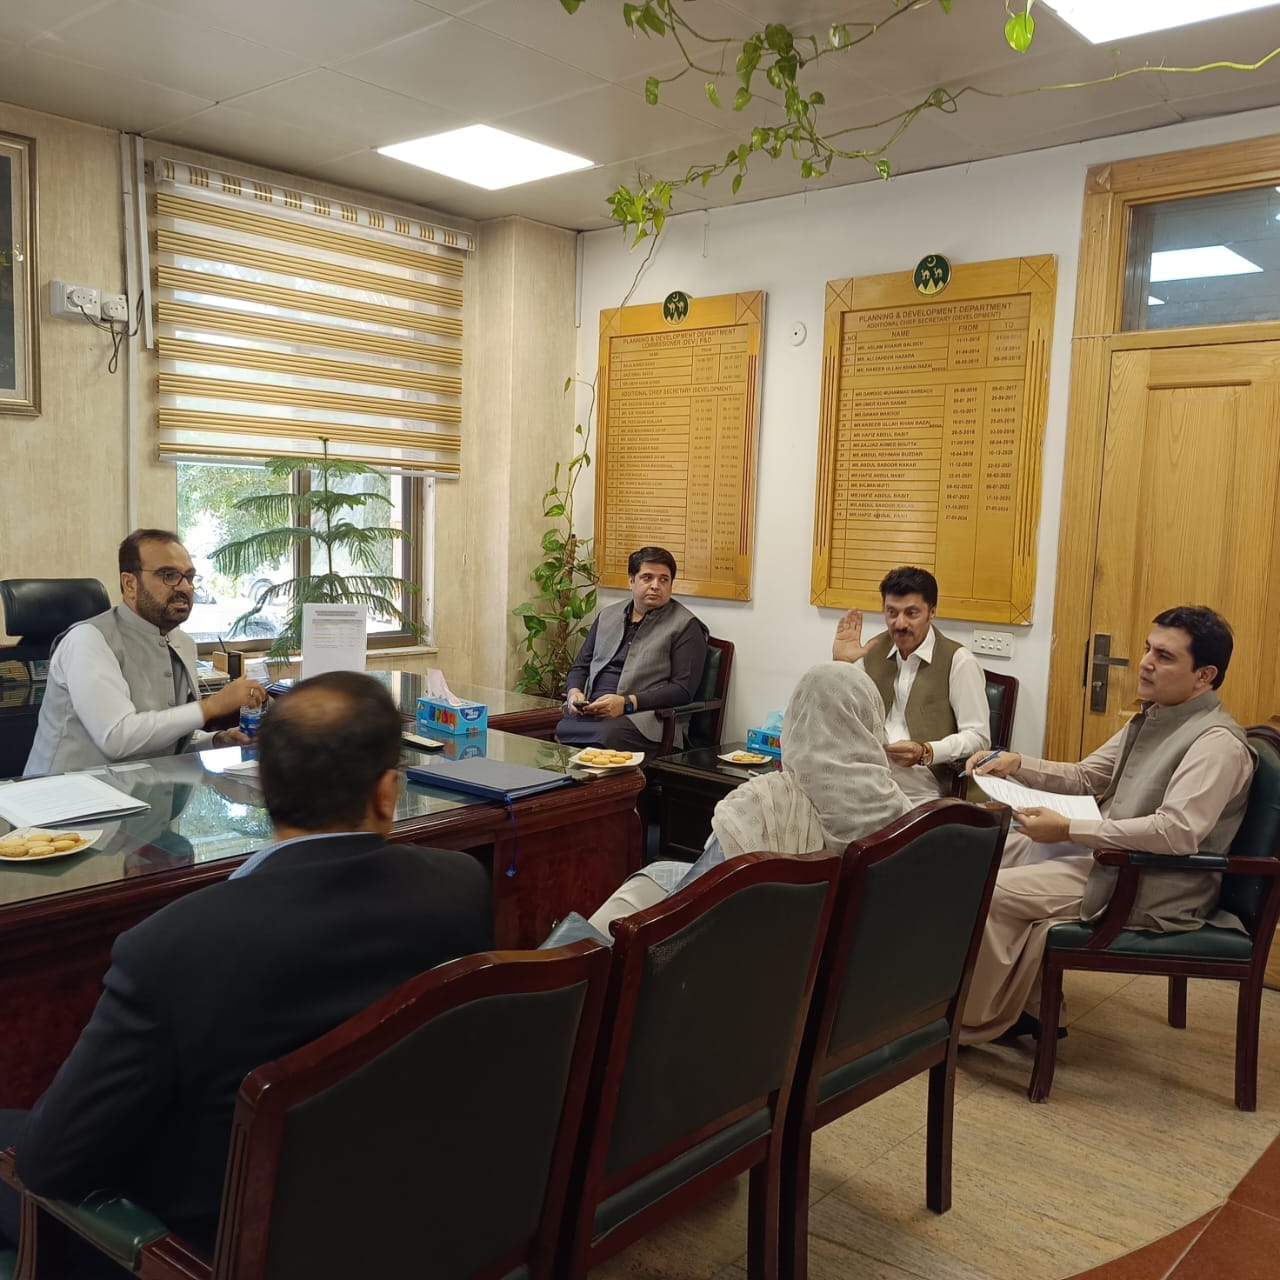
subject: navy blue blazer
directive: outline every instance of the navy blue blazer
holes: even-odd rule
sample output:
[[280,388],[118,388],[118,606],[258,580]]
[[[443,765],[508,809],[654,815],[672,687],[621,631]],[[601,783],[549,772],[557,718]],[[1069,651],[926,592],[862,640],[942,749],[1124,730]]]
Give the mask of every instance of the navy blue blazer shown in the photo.
[[117,939],[101,997],[86,1029],[33,1111],[17,1152],[17,1171],[32,1192],[77,1201],[98,1188],[123,1193],[207,1250],[213,1247],[235,1096],[246,1073],[320,1036],[420,971],[493,945],[488,874],[477,860],[463,853],[385,844],[374,834],[291,843],[273,853],[250,875],[207,887],[168,905]]

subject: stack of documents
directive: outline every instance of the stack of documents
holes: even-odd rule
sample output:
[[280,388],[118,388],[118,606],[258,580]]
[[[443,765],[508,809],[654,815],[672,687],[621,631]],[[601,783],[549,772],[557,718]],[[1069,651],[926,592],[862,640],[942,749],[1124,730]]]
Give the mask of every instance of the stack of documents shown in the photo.
[[149,805],[85,772],[15,782],[0,787],[0,815],[15,827],[44,826],[120,817],[146,811]]
[[992,800],[1018,810],[1033,808],[1043,808],[1071,819],[1099,819],[1101,815],[1095,798],[1091,795],[1067,795],[1038,790],[1009,780],[979,773],[974,775],[974,781]]

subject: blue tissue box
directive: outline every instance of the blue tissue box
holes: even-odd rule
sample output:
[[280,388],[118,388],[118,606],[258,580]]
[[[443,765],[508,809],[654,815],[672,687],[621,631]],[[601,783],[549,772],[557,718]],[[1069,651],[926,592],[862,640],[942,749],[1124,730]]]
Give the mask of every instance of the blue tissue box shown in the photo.
[[419,697],[417,701],[416,720],[416,732],[425,736],[441,733],[452,735],[475,735],[487,731],[487,704],[465,701],[456,707],[443,700]]
[[768,755],[775,759],[781,759],[781,751],[780,734],[763,730],[759,728],[749,728],[747,734],[747,743],[748,749]]

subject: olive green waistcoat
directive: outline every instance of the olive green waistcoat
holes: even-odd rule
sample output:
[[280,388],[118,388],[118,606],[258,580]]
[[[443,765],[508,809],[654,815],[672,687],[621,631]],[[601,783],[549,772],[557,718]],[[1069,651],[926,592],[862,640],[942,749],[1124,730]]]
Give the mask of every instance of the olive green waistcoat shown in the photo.
[[[934,646],[932,663],[921,662],[912,685],[905,710],[905,718],[912,740],[923,743],[937,741],[956,732],[958,727],[950,700],[950,674],[954,655],[962,646],[933,627]],[[899,659],[894,654],[891,635],[887,631],[874,639],[863,661],[864,668],[880,692],[887,716],[893,706]],[[949,764],[932,766],[932,772],[944,786],[949,786],[954,771]]]

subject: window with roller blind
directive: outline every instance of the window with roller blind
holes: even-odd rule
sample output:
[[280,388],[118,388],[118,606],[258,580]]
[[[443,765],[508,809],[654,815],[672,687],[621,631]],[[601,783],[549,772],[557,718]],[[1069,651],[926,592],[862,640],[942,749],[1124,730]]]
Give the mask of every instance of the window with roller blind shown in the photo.
[[[418,581],[430,530],[423,514],[431,484],[460,474],[462,443],[461,400],[463,272],[472,237],[464,232],[167,159],[155,161],[150,219],[155,337],[158,359],[157,450],[178,464],[180,533],[206,579],[188,629],[201,640],[214,640],[272,582],[307,570],[306,565],[263,565],[240,581],[219,576],[208,557],[214,545],[247,532],[234,498],[265,487],[266,475],[256,463],[269,456],[318,457],[325,439],[332,454],[377,465],[388,478],[352,480],[382,492],[392,501],[367,507],[371,522],[396,524],[412,533],[413,549],[389,553],[388,571]],[[245,639],[267,643],[281,621],[266,609]],[[371,639],[404,640],[385,620],[370,619]],[[421,621],[422,600],[416,596],[403,603]]]

